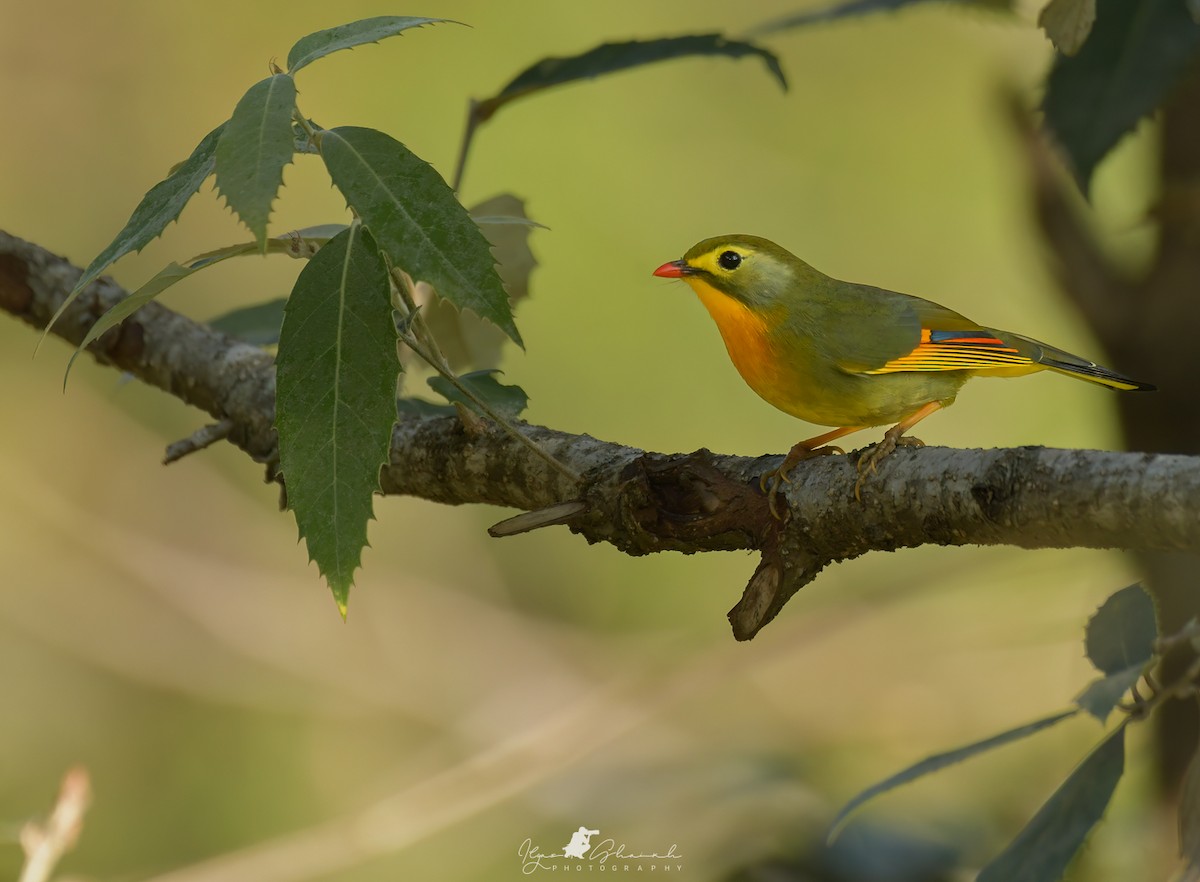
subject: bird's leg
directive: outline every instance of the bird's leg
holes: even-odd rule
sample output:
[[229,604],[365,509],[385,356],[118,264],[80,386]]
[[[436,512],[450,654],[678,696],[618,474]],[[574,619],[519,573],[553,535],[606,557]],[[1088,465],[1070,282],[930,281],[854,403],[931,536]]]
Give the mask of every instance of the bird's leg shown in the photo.
[[942,408],[942,402],[929,402],[885,432],[883,439],[875,444],[870,451],[859,458],[858,467],[859,476],[855,484],[854,493],[856,499],[861,502],[861,490],[868,476],[877,472],[877,464],[895,450],[897,446],[910,446],[919,447],[924,446],[924,442],[917,438],[905,435],[906,432],[923,419]]
[[776,507],[776,497],[783,483],[790,483],[789,471],[800,461],[817,456],[845,453],[840,447],[826,446],[828,442],[864,428],[860,426],[839,428],[815,437],[801,441],[794,445],[778,468],[764,473],[760,478],[760,490],[768,495],[768,502],[771,513],[777,520],[783,520]]

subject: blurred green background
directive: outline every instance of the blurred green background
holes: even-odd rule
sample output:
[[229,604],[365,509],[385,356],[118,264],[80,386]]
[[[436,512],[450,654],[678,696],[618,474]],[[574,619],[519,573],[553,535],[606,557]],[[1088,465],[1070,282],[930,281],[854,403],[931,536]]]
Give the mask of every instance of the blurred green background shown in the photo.
[[[677,845],[687,879],[702,880],[808,846],[843,800],[911,760],[1063,707],[1091,676],[1080,646],[1083,622],[1105,595],[1137,578],[1121,555],[1098,552],[936,548],[873,556],[829,570],[751,644],[734,644],[725,617],[757,562],[745,554],[629,558],[556,529],[496,542],[484,530],[510,511],[382,498],[345,625],[257,467],[226,445],[163,469],[162,448],[205,420],[172,399],[82,360],[62,393],[67,347],[52,341],[33,359],[34,331],[0,322],[5,421],[0,456],[0,878],[16,877],[18,824],[49,806],[65,768],[82,762],[92,773],[96,801],[64,872],[90,879],[285,879],[518,878],[524,839],[556,852],[581,824],[645,852]],[[508,107],[478,133],[461,196],[469,204],[511,190],[549,230],[532,236],[540,266],[517,316],[528,350],[507,354],[504,371],[532,397],[529,420],[653,450],[781,453],[811,429],[764,404],[736,376],[711,321],[686,287],[651,278],[650,271],[703,237],[735,231],[765,235],[836,276],[922,294],[981,320],[1101,357],[1052,285],[1029,217],[1020,154],[1003,112],[1002,87],[1017,86],[1033,104],[1050,52],[1027,6],[1014,18],[932,4],[909,11],[788,32],[764,41],[780,54],[792,87],[782,94],[755,59],[677,61],[556,90]],[[2,1],[0,80],[6,126],[0,149],[0,227],[85,265],[118,231],[141,195],[215,125],[301,34],[370,15],[414,13],[462,20],[324,59],[298,76],[301,107],[322,124],[383,128],[450,176],[468,98],[489,96],[528,63],[610,41],[721,29],[735,35],[802,2],[432,2],[418,9],[365,0],[290,3]],[[995,853],[1097,737],[1096,724],[1082,720],[916,785],[867,810],[869,821],[958,848],[969,866]],[[921,427],[929,444],[1112,447],[1117,441],[1106,392],[1042,374],[1013,383],[972,383],[952,410]],[[1147,766],[1138,745],[1113,810],[1086,853],[1089,880],[1141,878],[1162,855],[1145,813]],[[281,257],[228,262],[177,287],[164,302],[198,319],[285,294],[301,265]],[[1153,133],[1144,130],[1102,167],[1094,187],[1104,234],[1133,263],[1148,245],[1138,231]],[[160,241],[114,267],[117,281],[135,287],[168,262],[248,238],[207,186]],[[343,219],[344,206],[311,156],[288,168],[273,230]]]

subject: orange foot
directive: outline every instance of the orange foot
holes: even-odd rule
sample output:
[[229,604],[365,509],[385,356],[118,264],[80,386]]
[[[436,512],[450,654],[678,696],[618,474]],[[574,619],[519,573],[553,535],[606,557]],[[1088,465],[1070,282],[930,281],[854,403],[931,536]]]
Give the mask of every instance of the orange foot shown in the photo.
[[857,501],[862,502],[861,491],[869,475],[877,473],[877,464],[893,452],[898,446],[911,447],[922,447],[926,444],[918,438],[897,433],[893,434],[898,426],[886,432],[882,440],[876,444],[860,458],[857,465],[858,475],[854,490],[854,494]]
[[792,448],[778,468],[764,473],[760,478],[760,489],[767,494],[769,510],[775,519],[781,521],[785,518],[779,512],[776,504],[777,496],[784,483],[791,483],[789,473],[793,467],[801,461],[819,456],[838,454],[844,454],[844,450],[838,446],[829,445],[813,448],[808,446],[808,442],[801,441]]

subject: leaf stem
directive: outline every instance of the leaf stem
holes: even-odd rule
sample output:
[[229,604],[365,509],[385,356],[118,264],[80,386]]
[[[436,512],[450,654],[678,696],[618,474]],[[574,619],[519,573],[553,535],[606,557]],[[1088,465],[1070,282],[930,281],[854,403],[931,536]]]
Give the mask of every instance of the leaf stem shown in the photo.
[[399,334],[400,339],[417,355],[429,364],[445,379],[474,404],[506,433],[567,478],[575,482],[581,481],[581,476],[571,468],[561,462],[535,442],[527,437],[507,418],[497,411],[458,378],[448,366],[440,351],[427,351],[419,339],[411,332],[401,330]]
[[[401,302],[406,311],[405,317],[415,332],[415,337],[421,341],[428,347],[428,351],[437,359],[437,363],[430,361],[430,364],[441,372],[452,372],[449,363],[425,321],[422,313],[413,296],[413,282],[410,276],[402,270],[391,266],[389,260],[390,273],[393,284],[397,291]],[[386,261],[388,256],[384,255]]]
[[293,119],[305,132],[312,143],[316,146],[318,139],[318,131],[299,109],[298,104],[294,105]]
[[459,192],[465,172],[465,167],[470,147],[479,121],[477,114],[478,101],[469,98],[467,118],[458,156],[452,187],[455,192]]
[[416,354],[472,402],[508,434],[569,479],[578,482],[581,476],[524,435],[505,417],[493,408],[457,377],[428,328],[412,294],[412,279],[402,269],[392,267],[390,275],[401,304],[407,312],[404,318],[410,319],[409,329],[398,329],[399,338]]

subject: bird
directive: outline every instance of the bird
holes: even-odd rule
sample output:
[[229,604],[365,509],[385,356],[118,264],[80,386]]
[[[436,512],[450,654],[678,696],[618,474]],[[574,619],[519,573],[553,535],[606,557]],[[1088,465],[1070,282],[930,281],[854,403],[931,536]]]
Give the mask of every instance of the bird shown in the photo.
[[1153,391],[1155,387],[1023,335],[983,326],[944,306],[916,296],[831,278],[768,239],[739,234],[704,239],[678,259],[660,265],[652,275],[684,281],[692,288],[716,324],[734,366],[751,389],[773,406],[806,422],[835,428],[794,444],[780,466],[761,475],[760,486],[776,519],[775,497],[795,464],[808,457],[845,452],[828,443],[865,428],[890,425],[881,440],[859,459],[854,495],[861,503],[864,481],[897,446],[924,446],[919,439],[906,435],[917,423],[953,403],[963,383],[975,376],[1013,377],[1048,370],[1120,391]]

